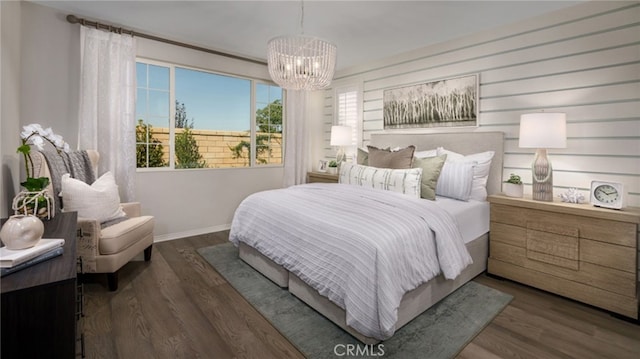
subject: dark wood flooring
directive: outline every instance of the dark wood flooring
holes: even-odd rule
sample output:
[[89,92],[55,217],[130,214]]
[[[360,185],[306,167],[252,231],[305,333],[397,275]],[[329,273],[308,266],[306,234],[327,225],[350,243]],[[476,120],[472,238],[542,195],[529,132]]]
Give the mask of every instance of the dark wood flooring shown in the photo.
[[[133,261],[124,266],[119,273],[119,289],[115,292],[109,292],[106,285],[106,276],[91,276],[85,286],[85,316],[83,321],[87,358],[303,358],[302,354],[275,329],[196,253],[197,248],[227,242],[227,231],[154,244],[152,262]],[[515,299],[478,336],[461,351],[459,358],[640,358],[640,326],[611,316],[604,311],[509,281],[496,279],[481,274],[476,281],[513,295]]]

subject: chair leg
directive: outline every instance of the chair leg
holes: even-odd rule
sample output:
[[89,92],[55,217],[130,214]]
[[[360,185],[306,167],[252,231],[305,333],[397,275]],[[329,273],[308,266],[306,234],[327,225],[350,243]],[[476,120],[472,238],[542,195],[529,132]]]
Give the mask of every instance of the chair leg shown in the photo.
[[117,271],[113,273],[107,273],[108,286],[110,291],[116,291],[118,288],[118,273]]
[[146,261],[150,261],[151,259],[152,249],[152,245],[151,245],[145,249],[144,252],[144,260]]

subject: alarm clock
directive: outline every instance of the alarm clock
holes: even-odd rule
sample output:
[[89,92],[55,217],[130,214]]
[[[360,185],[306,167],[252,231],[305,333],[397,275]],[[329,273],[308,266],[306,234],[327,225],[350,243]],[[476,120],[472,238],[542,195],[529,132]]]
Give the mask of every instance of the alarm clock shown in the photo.
[[595,206],[614,209],[621,209],[623,206],[623,197],[624,195],[623,184],[615,182],[603,181],[591,181],[590,202]]

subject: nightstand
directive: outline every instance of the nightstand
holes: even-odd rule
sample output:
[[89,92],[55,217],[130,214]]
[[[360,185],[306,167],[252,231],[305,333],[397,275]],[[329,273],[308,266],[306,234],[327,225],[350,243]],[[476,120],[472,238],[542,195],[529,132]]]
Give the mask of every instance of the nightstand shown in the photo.
[[319,182],[326,183],[338,183],[338,175],[336,174],[331,174],[323,172],[318,172],[312,171],[314,172],[308,172],[308,176],[307,181],[309,183]]
[[622,210],[613,210],[598,208],[588,204],[573,204],[556,201],[552,202],[535,201],[529,198],[514,198],[501,195],[492,195],[487,198],[491,204],[490,237],[490,253],[488,261],[488,273],[506,278],[617,313],[638,320],[638,303],[637,284],[638,226],[640,222],[640,208],[629,207]]

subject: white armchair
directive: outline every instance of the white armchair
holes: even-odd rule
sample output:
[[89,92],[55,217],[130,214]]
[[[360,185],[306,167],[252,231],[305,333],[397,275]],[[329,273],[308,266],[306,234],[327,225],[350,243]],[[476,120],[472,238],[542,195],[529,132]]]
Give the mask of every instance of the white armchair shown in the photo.
[[[142,252],[144,252],[144,261],[150,261],[152,252],[154,221],[154,217],[141,215],[141,205],[139,202],[121,203],[122,208],[128,218],[101,229],[101,223],[95,219],[78,217],[78,224],[77,255],[82,261],[82,273],[107,273],[109,290],[113,291],[117,290],[118,284],[117,271],[125,264]],[[36,177],[51,177],[51,173],[43,154],[38,153],[34,157]],[[97,178],[97,166],[99,159],[99,152],[92,150],[87,150],[95,174]],[[53,187],[47,188],[57,202],[59,195],[53,192]]]

